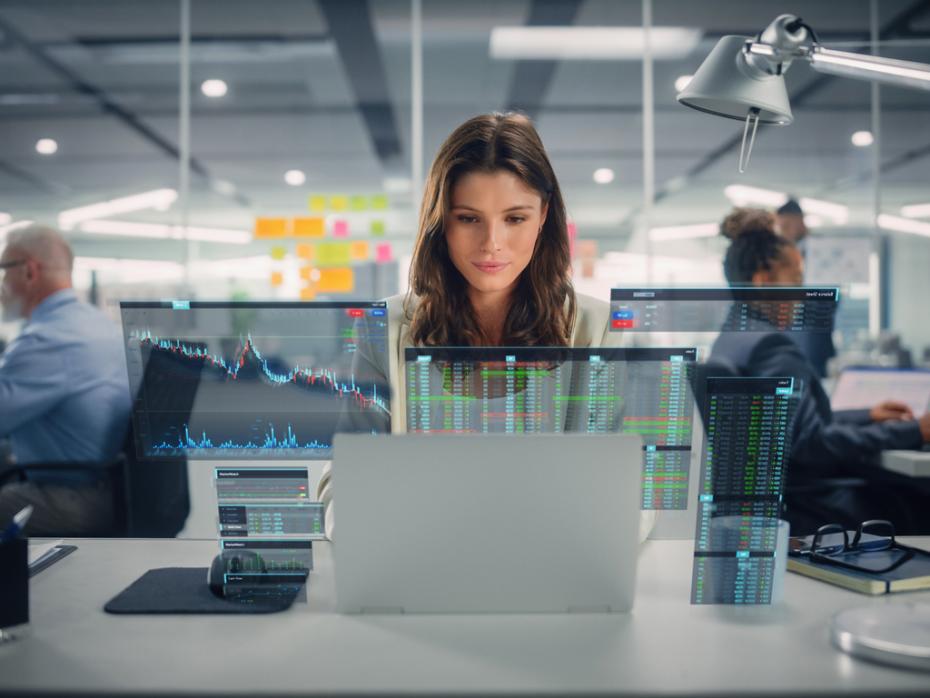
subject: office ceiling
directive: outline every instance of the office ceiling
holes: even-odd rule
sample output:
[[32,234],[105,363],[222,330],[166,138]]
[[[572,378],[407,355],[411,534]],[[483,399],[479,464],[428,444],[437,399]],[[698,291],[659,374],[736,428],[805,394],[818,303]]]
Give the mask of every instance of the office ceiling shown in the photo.
[[[191,32],[192,190],[190,219],[192,223],[249,228],[255,215],[293,215],[305,211],[308,193],[375,193],[390,179],[410,178],[410,6],[408,0],[192,0]],[[4,0],[0,5],[0,211],[51,221],[61,209],[178,183],[179,3],[161,0]],[[639,61],[520,61],[491,59],[488,48],[491,28],[504,25],[638,26],[641,22],[640,0],[423,0],[425,149],[427,161],[451,128],[477,112],[518,107],[535,117],[581,232],[625,236],[642,199],[642,67]],[[719,220],[728,206],[722,187],[738,182],[846,203],[865,216],[871,203],[870,148],[854,148],[849,135],[870,128],[870,87],[864,83],[819,76],[800,64],[786,76],[796,116],[793,126],[761,128],[749,173],[737,174],[739,124],[684,109],[675,102],[674,78],[694,72],[721,34],[754,34],[791,6],[744,0],[653,0],[654,25],[699,27],[704,38],[688,57],[655,63],[656,220],[663,224]],[[930,94],[881,88],[883,207],[894,214],[901,205],[930,199]],[[930,62],[930,1],[884,0],[879,5],[885,55]],[[805,0],[802,13],[827,45],[867,51],[869,0]],[[206,78],[224,79],[230,89],[222,99],[205,98],[198,86]],[[34,145],[41,136],[57,139],[60,150],[53,156],[38,155]],[[618,175],[610,185],[595,185],[591,175],[597,167],[612,167]],[[293,167],[306,171],[306,184],[287,187],[282,174]],[[170,246],[133,241],[145,255],[175,254]],[[139,213],[129,218],[176,222],[178,211]],[[410,194],[391,194],[397,211],[410,210]],[[77,238],[88,249],[117,244]],[[206,244],[207,254],[223,256],[220,246]]]

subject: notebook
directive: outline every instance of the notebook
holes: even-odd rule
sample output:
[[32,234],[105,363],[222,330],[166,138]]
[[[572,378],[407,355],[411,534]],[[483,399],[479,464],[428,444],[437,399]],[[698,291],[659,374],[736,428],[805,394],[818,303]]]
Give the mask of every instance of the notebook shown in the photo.
[[[787,570],[865,594],[876,595],[906,591],[914,591],[930,589],[930,553],[923,551],[917,551],[914,557],[896,569],[882,573],[869,573],[817,562],[812,562],[805,557],[790,553],[787,562]],[[896,551],[874,551],[866,553],[846,553],[842,560],[854,564],[866,564],[863,560],[868,560],[868,564],[877,568],[881,568],[890,564],[900,552]]]

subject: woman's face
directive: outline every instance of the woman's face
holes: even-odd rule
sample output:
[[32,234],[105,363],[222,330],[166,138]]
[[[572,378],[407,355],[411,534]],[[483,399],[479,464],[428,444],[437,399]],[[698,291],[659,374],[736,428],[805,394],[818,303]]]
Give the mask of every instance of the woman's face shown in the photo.
[[472,293],[495,295],[509,295],[515,286],[518,278],[532,258],[537,240],[547,213],[547,207],[539,193],[509,171],[499,170],[492,173],[473,172],[460,177],[452,191],[450,212],[445,223],[445,234],[450,257],[454,265],[467,281]]

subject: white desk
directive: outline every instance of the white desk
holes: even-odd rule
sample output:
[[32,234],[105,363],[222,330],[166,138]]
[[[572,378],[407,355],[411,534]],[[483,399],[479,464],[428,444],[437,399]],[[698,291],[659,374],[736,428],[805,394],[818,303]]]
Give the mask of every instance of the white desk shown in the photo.
[[[692,545],[682,541],[652,541],[643,548],[635,610],[629,615],[342,616],[334,613],[330,549],[325,543],[314,547],[316,569],[311,575],[309,601],[282,614],[245,616],[112,616],[101,611],[104,603],[149,568],[164,566],[205,566],[216,550],[215,541],[78,540],[79,550],[32,579],[32,635],[26,639],[0,647],[0,693],[165,693],[183,694],[448,693],[604,693],[628,695],[703,695],[727,693],[907,695],[930,694],[930,674],[887,668],[847,657],[829,645],[827,623],[833,612],[853,606],[930,600],[929,592],[872,599],[789,573],[784,606],[770,609],[690,606],[689,600]],[[930,537],[909,541],[930,548]]]

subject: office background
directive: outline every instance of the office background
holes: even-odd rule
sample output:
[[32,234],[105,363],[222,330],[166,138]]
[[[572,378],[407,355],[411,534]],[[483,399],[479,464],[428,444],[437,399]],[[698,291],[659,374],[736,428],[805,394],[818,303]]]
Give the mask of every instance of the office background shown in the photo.
[[[786,127],[761,127],[747,173],[736,172],[742,124],[687,110],[674,98],[722,34],[757,34],[780,12],[799,11],[826,46],[930,63],[930,2],[909,0],[808,0],[799,8],[742,0],[501,0],[462,3],[449,0],[277,0],[259,3],[242,0],[7,0],[0,5],[0,236],[30,220],[62,226],[77,255],[75,282],[82,296],[113,311],[119,298],[308,299],[379,297],[405,290],[420,185],[437,146],[455,126],[476,113],[519,108],[535,120],[560,180],[573,224],[577,289],[603,298],[616,283],[722,283],[719,222],[734,204],[774,208],[789,194],[802,197],[812,234],[807,255],[809,283],[842,283],[844,300],[838,325],[840,360],[893,363],[909,353],[914,363],[930,361],[930,332],[925,303],[930,293],[930,209],[930,150],[927,122],[930,94],[825,76],[797,64],[786,77],[796,123]],[[523,50],[498,29],[527,26],[625,27],[623,39],[605,48],[592,41],[561,40]],[[132,204],[88,211],[82,207],[141,194]],[[18,328],[3,324],[0,337],[10,339]]]

